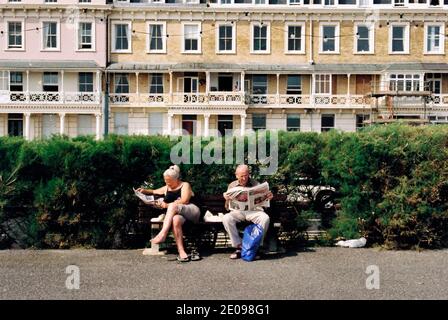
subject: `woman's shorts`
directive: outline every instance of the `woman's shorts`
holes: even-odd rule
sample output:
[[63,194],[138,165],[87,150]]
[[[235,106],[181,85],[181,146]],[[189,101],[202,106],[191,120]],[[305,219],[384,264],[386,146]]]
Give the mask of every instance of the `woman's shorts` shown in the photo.
[[178,207],[178,214],[184,218],[186,220],[193,221],[191,222],[195,223],[199,222],[200,214],[200,210],[195,204],[189,203],[191,204],[179,204]]

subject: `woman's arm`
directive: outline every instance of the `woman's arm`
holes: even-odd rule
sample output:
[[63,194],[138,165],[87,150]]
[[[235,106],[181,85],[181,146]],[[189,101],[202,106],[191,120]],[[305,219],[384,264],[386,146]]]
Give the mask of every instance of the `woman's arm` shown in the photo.
[[165,195],[167,186],[163,186],[163,187],[156,189],[148,189],[140,188],[136,190],[143,193],[143,194],[152,195]]
[[181,197],[180,199],[175,201],[175,203],[180,204],[188,204],[193,194],[192,189],[189,183],[187,182],[183,182],[183,184],[181,192]]

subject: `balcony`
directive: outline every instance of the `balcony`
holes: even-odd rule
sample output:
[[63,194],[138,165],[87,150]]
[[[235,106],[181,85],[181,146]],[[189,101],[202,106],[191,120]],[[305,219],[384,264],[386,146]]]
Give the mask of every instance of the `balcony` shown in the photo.
[[246,103],[250,105],[259,107],[262,106],[271,106],[276,105],[282,107],[292,107],[296,108],[300,106],[308,108],[312,107],[317,108],[333,107],[338,108],[370,108],[371,102],[370,98],[362,95],[310,95],[270,94],[263,95],[250,95],[246,96]]
[[78,105],[87,104],[97,104],[101,103],[101,98],[100,93],[96,92],[48,92],[40,91],[18,92],[10,91],[0,95],[0,103],[5,104],[20,104],[39,105],[74,104]]
[[154,106],[154,107],[170,105],[202,105],[206,106],[227,105],[244,105],[244,94],[237,92],[213,92],[209,93],[186,93],[160,94],[139,93],[121,94],[116,94],[114,93],[110,94],[110,104],[125,105],[137,104],[147,106]]

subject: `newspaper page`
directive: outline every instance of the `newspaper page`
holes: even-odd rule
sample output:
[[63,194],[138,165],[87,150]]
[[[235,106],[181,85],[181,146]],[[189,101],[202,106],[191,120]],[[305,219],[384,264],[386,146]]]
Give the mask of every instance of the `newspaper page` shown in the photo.
[[160,203],[159,202],[163,201],[163,199],[155,199],[153,195],[147,195],[140,192],[133,188],[133,190],[136,196],[142,200],[145,204],[156,206]]
[[250,188],[244,187],[237,187],[229,189],[225,194],[231,198],[229,202],[229,209],[244,211],[251,211],[256,210],[261,207],[269,207],[270,203],[268,199],[269,189],[269,184],[266,182],[258,185]]

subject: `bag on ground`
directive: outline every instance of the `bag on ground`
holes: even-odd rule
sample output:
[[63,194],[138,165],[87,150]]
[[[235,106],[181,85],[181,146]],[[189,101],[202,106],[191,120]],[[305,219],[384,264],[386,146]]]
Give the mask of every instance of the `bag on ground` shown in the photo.
[[263,228],[258,224],[251,224],[245,228],[242,243],[241,258],[246,261],[254,261],[256,254],[261,242],[263,235]]

